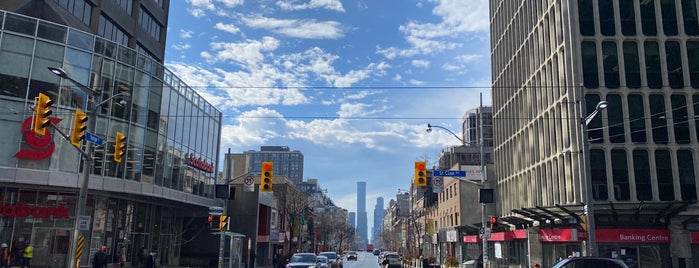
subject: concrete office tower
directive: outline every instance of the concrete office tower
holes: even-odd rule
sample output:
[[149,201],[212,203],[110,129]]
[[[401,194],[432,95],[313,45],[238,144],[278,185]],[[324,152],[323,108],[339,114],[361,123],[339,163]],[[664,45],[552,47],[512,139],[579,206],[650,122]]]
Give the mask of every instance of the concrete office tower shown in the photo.
[[[659,267],[665,264],[681,266],[699,258],[688,236],[698,230],[699,207],[696,203],[699,159],[699,104],[699,28],[696,0],[570,0],[532,1],[490,0],[490,4],[495,177],[497,181],[497,202],[501,209],[503,222],[531,225],[530,219],[548,220],[553,224],[534,228],[541,233],[568,224],[569,228],[584,227],[585,211],[581,204],[593,202],[598,252],[605,257],[618,252],[618,257],[641,267]],[[558,258],[570,253],[566,249],[585,253],[587,245],[580,239],[544,242],[529,239],[532,259],[547,268]],[[609,105],[587,123],[584,119],[604,100]],[[620,241],[619,237],[639,238],[658,237],[652,241]],[[653,251],[655,258],[643,258]]]
[[380,239],[382,231],[382,221],[386,213],[384,206],[384,201],[383,197],[378,197],[374,209],[373,225],[372,232],[372,241],[376,248],[380,248],[381,247],[380,243]]
[[354,212],[349,212],[349,216],[348,218],[350,225],[354,228],[356,228],[356,213]]
[[261,146],[260,151],[249,150],[244,152],[247,157],[248,165],[247,170],[252,173],[261,171],[261,165],[263,161],[270,161],[274,162],[274,168],[275,176],[285,176],[296,185],[297,185],[303,181],[303,171],[304,157],[302,153],[297,150],[291,151],[288,146]]
[[[164,59],[170,0],[160,0],[138,1],[129,0],[119,1],[55,0],[19,0],[17,1],[0,1],[0,10],[14,12],[64,25],[102,37],[120,45],[125,46],[147,55],[163,64]],[[115,53],[116,47],[105,47],[105,49]]]
[[356,232],[359,239],[359,244],[367,244],[369,240],[368,239],[368,233],[366,205],[366,182],[361,181],[357,183],[357,223]]

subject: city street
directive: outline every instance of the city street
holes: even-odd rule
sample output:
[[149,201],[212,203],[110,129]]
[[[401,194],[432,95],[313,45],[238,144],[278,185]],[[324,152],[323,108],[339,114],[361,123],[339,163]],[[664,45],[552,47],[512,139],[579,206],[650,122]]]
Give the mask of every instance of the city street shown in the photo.
[[358,261],[351,260],[353,261],[347,261],[347,258],[343,259],[343,268],[379,268],[377,256],[374,256],[372,253],[363,251],[358,251]]

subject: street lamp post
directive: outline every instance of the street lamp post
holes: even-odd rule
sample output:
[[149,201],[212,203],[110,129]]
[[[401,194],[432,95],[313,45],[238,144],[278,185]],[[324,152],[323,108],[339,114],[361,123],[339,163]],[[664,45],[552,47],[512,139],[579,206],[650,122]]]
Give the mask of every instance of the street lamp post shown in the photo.
[[582,116],[583,110],[581,106],[580,109],[581,118],[580,122],[583,148],[582,152],[584,157],[584,171],[586,204],[586,208],[588,231],[588,256],[597,256],[596,229],[596,225],[594,211],[594,205],[593,188],[591,174],[591,166],[589,152],[589,144],[587,131],[587,127],[592,120],[603,110],[607,108],[609,102],[605,101],[600,101],[596,106],[595,110],[590,114],[584,117]]
[[[484,153],[484,144],[483,117],[483,113],[482,109],[483,107],[482,92],[480,96],[479,116],[478,118],[479,122],[480,134],[479,136],[480,142],[478,143],[480,147],[480,155],[479,159],[482,173],[480,183],[480,187],[482,190],[485,185],[486,177],[487,176],[486,171]],[[468,145],[466,144],[473,145],[477,143],[467,142],[461,138],[449,129],[441,126],[432,125],[428,123],[428,126],[426,130],[428,133],[432,131],[432,128],[437,128],[442,129],[448,132],[458,140],[462,143],[462,147]],[[484,267],[488,267],[488,246],[487,239],[484,234],[482,241],[482,258]],[[486,203],[481,203],[481,224],[482,228],[486,228],[487,221],[486,212]]]
[[[77,256],[77,246],[80,235],[79,217],[84,215],[86,210],[88,187],[88,183],[93,163],[93,150],[91,142],[86,142],[84,152],[81,148],[76,147],[81,153],[83,160],[83,166],[81,180],[79,183],[79,190],[78,201],[76,205],[76,215],[73,226],[71,243],[68,260],[68,267],[78,267],[79,263]],[[93,100],[91,103],[95,106],[87,109],[88,113],[88,132],[94,133],[96,128],[96,117],[99,107],[116,97],[122,96],[126,96],[127,92],[121,92],[110,97],[95,105]],[[69,81],[90,96],[88,99],[94,98],[97,92],[75,80],[66,73],[63,69],[52,67],[47,68],[56,75]],[[125,100],[122,99],[121,104],[126,104]]]

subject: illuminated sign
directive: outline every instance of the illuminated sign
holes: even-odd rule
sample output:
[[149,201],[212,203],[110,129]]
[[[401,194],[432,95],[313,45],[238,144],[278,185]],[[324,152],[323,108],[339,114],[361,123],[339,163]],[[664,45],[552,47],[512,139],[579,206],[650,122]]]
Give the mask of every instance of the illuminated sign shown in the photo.
[[21,202],[15,205],[10,204],[4,205],[0,201],[0,216],[7,217],[26,218],[30,216],[36,218],[70,219],[69,212],[68,208],[66,208],[64,203],[60,203],[57,207],[29,206]]
[[200,158],[196,158],[193,153],[190,153],[189,156],[188,161],[189,159],[189,165],[200,170],[210,173],[214,173],[214,165],[215,164],[206,162],[203,158],[199,157]]

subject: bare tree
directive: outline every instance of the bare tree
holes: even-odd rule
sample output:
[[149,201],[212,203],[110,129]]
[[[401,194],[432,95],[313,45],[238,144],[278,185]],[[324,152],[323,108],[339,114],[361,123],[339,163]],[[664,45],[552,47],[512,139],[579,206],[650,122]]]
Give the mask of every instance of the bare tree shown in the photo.
[[[283,184],[281,185],[274,185],[275,189],[274,194],[277,200],[277,207],[279,211],[279,217],[282,222],[281,230],[285,230],[289,232],[291,237],[285,241],[283,256],[289,256],[293,252],[291,248],[291,238],[296,237],[298,238],[301,231],[300,217],[307,214],[308,209],[306,197],[292,186],[288,184]],[[297,241],[297,248],[300,248],[302,241]]]

